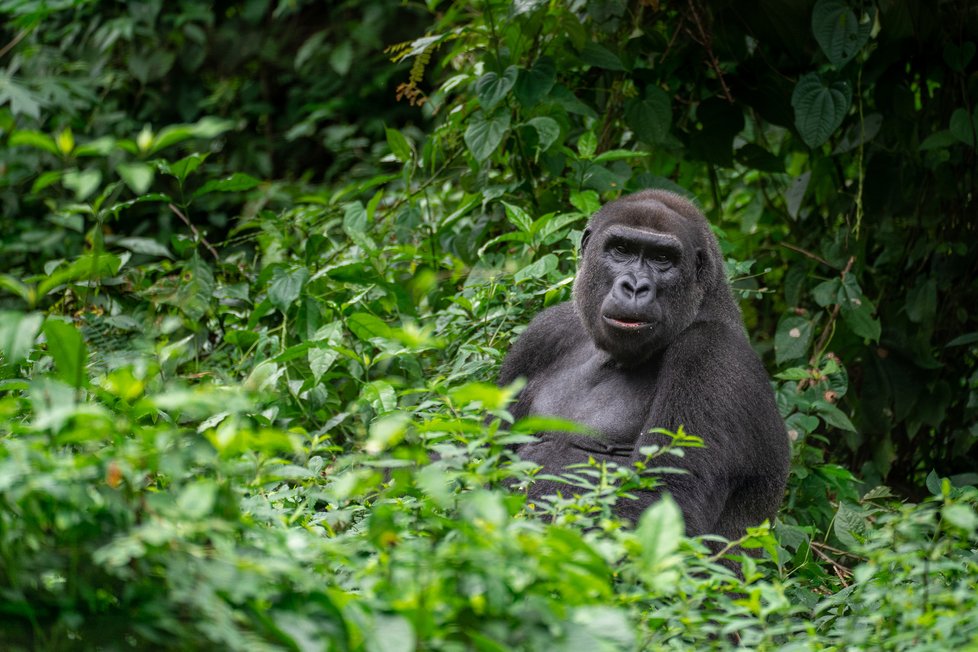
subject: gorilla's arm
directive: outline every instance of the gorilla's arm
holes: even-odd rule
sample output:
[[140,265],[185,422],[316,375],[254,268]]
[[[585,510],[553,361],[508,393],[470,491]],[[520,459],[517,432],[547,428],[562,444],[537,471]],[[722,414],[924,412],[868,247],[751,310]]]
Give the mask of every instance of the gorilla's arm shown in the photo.
[[[582,332],[579,319],[572,303],[562,303],[551,307],[538,314],[510,348],[502,363],[498,380],[498,385],[508,385],[519,377],[523,377],[531,381],[586,337]],[[530,392],[525,389],[520,398]]]
[[[659,426],[674,431],[682,425],[687,433],[703,438],[705,449],[687,449],[683,458],[659,458],[662,464],[685,469],[685,474],[664,474],[661,478],[684,512],[688,534],[718,533],[732,539],[741,536],[745,527],[758,523],[758,515],[773,519],[779,504],[787,470],[788,438],[773,398],[766,372],[738,326],[714,322],[695,324],[676,340],[664,358],[656,393],[648,419],[636,443],[632,461],[643,459],[638,449],[654,444],[663,445],[667,437],[648,433],[649,429]],[[622,504],[623,511],[640,513],[654,498],[650,497]],[[707,400],[696,400],[691,397],[711,397]]]

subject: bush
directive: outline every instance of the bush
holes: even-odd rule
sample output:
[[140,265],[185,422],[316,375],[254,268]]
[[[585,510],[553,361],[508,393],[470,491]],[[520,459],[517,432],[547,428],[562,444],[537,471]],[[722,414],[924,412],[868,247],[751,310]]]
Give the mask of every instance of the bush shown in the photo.
[[[968,111],[975,103],[975,15],[958,2],[925,12],[821,0],[812,6],[779,2],[748,14],[734,4],[428,2],[432,15],[401,4],[224,3],[218,6],[3,3],[6,64],[0,79],[0,225],[0,639],[5,649],[174,648],[379,650],[636,649],[966,649],[977,644],[978,510],[974,448],[975,336],[970,318],[974,141]],[[657,481],[638,468],[584,465],[564,496],[534,507],[510,488],[536,473],[506,448],[547,427],[539,418],[514,422],[505,408],[517,390],[491,385],[503,351],[538,309],[568,298],[581,228],[591,211],[623,191],[679,185],[698,197],[716,227],[753,341],[769,365],[795,450],[782,517],[730,543],[685,538],[679,509],[666,497],[634,524],[620,522],[611,509],[630,489]],[[681,455],[688,440],[680,433],[659,455]],[[259,44],[237,59],[228,43]]]

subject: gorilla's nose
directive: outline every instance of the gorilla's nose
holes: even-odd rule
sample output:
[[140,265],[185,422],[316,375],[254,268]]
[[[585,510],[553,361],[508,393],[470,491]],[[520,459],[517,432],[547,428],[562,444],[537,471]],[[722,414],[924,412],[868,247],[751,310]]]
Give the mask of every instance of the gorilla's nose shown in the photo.
[[654,287],[650,280],[643,278],[638,278],[630,274],[621,276],[616,280],[614,288],[615,295],[619,298],[628,301],[633,302],[649,300],[654,297],[653,293]]

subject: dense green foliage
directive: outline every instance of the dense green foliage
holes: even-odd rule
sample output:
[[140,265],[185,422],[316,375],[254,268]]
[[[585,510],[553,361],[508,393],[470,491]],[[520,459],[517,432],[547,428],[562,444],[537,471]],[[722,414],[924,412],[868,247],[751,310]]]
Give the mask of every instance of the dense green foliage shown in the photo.
[[[970,311],[976,299],[978,144],[978,10],[967,2],[802,0],[661,2],[655,0],[394,2],[0,2],[0,633],[2,649],[577,650],[690,649],[978,649],[978,326]],[[601,202],[644,187],[685,188],[716,226],[752,340],[771,371],[794,448],[792,475],[780,520],[751,531],[730,551],[739,576],[701,541],[684,538],[679,510],[665,498],[633,525],[616,520],[610,507],[632,488],[656,482],[646,468],[582,467],[566,496],[532,507],[504,485],[536,472],[504,447],[549,427],[545,419],[512,420],[505,407],[517,389],[492,385],[502,353],[537,310],[569,297],[581,227]],[[699,440],[682,432],[658,456],[680,455]]]

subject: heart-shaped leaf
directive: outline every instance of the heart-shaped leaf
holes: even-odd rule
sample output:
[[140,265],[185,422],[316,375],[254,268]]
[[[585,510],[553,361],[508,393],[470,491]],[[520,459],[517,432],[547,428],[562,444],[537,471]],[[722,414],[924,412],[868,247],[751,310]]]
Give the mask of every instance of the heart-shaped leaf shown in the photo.
[[498,147],[507,133],[510,123],[510,117],[508,113],[504,113],[488,118],[480,111],[474,115],[464,135],[465,143],[477,161],[481,162],[487,159]]
[[475,87],[479,102],[483,109],[490,111],[510,92],[516,82],[519,70],[516,66],[508,66],[501,76],[494,72],[489,72],[482,75],[476,83]]
[[841,124],[851,104],[851,89],[847,83],[839,81],[827,85],[817,73],[809,73],[800,78],[793,92],[791,102],[795,112],[795,125],[805,143],[813,149],[825,143]]
[[840,68],[850,61],[865,45],[869,38],[875,17],[871,14],[859,16],[842,0],[819,0],[815,5],[812,15],[812,30],[820,47],[832,64]]

